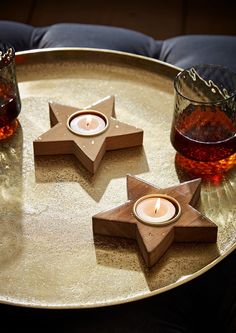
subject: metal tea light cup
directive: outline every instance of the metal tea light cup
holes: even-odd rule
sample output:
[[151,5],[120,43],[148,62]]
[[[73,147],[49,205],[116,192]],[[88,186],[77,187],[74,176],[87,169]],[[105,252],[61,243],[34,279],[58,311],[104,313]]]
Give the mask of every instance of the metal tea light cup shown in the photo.
[[171,135],[171,142],[176,151],[182,155],[192,160],[208,162],[216,161],[227,158],[236,152],[236,74],[223,66],[213,65],[197,65],[179,73],[175,79],[174,83],[175,93],[175,106],[172,124]]
[[17,127],[18,123],[17,118],[20,112],[21,108],[21,104],[19,92],[16,75],[15,66],[15,54],[14,50],[12,46],[8,44],[0,44],[0,140],[5,139],[13,135]]

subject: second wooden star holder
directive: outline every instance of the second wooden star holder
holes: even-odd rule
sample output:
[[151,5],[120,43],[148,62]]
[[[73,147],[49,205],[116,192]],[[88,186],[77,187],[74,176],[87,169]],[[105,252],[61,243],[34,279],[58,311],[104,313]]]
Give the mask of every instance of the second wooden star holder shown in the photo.
[[[154,265],[167,250],[173,242],[216,242],[217,238],[217,226],[210,220],[194,208],[200,196],[201,179],[197,179],[171,187],[163,189],[157,187],[133,176],[127,175],[127,187],[128,201],[117,207],[99,213],[92,217],[93,225],[93,230],[94,234],[128,238],[136,240],[138,244],[141,253],[147,266],[150,267]],[[161,224],[157,226],[153,226],[140,222],[134,214],[134,208],[141,197],[148,197],[151,195],[167,198],[172,198],[175,208],[180,208],[178,212],[165,224]],[[178,205],[174,204],[178,201]]]
[[[84,166],[88,170],[92,173],[95,173],[106,151],[133,147],[142,145],[143,141],[143,130],[119,121],[116,119],[115,108],[115,100],[114,96],[109,96],[83,109],[76,108],[55,103],[49,103],[50,115],[50,120],[52,128],[45,133],[41,135],[38,139],[33,142],[34,152],[35,155],[46,155],[69,154],[73,154]],[[99,126],[104,123],[104,129],[96,135],[81,134],[81,135],[76,134],[68,127],[68,121],[73,118],[74,114],[85,116],[86,115],[86,111],[91,113],[92,116],[97,117]],[[81,123],[82,123],[86,130],[86,121],[84,126],[83,119]],[[88,133],[94,133],[88,131]]]

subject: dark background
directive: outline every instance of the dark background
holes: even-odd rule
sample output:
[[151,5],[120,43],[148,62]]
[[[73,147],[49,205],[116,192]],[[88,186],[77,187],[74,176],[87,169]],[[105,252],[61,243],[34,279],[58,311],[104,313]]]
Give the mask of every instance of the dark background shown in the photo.
[[81,0],[12,0],[10,1],[2,1],[0,11],[0,20],[11,20],[26,23],[37,26],[43,26],[56,23],[68,22],[109,25],[137,30],[158,39],[163,39],[186,34],[221,34],[236,35],[236,2],[231,0],[219,1],[212,1],[200,0],[196,1],[186,0],[125,0],[87,0],[89,1]]

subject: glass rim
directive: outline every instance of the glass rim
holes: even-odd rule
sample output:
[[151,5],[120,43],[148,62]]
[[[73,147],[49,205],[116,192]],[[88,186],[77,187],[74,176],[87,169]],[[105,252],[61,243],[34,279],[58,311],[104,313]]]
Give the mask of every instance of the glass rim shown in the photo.
[[219,99],[216,101],[209,102],[195,100],[188,97],[181,93],[177,86],[177,82],[180,76],[184,75],[182,74],[192,69],[195,69],[201,67],[207,66],[213,68],[224,69],[228,71],[228,72],[232,74],[236,77],[236,73],[231,70],[225,66],[221,65],[207,64],[197,64],[199,65],[194,65],[185,69],[181,70],[176,76],[174,80],[174,86],[175,92],[177,92],[180,96],[194,104],[203,105],[207,105],[211,106],[214,105],[218,105],[231,99],[236,96],[236,86],[234,92],[228,97]]
[[6,42],[1,42],[0,45],[0,69],[1,69],[10,65],[14,60],[15,54],[15,50],[13,46],[10,43]]

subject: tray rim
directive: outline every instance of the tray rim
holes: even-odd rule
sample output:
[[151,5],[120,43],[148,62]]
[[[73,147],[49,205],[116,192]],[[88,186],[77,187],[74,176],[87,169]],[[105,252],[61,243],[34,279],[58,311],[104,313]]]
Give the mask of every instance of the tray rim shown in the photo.
[[[184,69],[179,67],[151,57],[140,55],[132,53],[121,51],[99,48],[75,47],[49,47],[51,48],[35,49],[21,51],[17,51],[15,54],[16,56],[16,60],[19,56],[24,55],[29,55],[27,56],[34,55],[48,53],[57,53],[61,51],[64,53],[65,52],[69,52],[73,51],[78,52],[84,52],[99,53],[119,55],[136,59],[142,59],[149,62],[157,63],[166,67],[172,68],[179,71]],[[25,65],[25,63],[21,63],[21,62],[16,65]]]
[[[62,305],[52,304],[41,304],[13,301],[5,299],[0,295],[0,304],[19,306],[24,308],[55,309],[87,309],[107,307],[116,305],[125,304],[149,298],[175,288],[189,282],[202,275],[208,271],[219,263],[236,249],[236,243],[235,243],[221,255],[220,255],[208,264],[192,274],[184,278],[156,290],[150,291],[146,294],[127,298],[129,299],[112,301],[108,303],[99,303],[82,305],[78,304],[66,304]],[[32,50],[20,51],[16,52],[16,67],[27,65],[27,58],[36,58],[42,54],[48,54],[50,59],[53,54],[66,53],[74,52],[83,53],[87,52],[93,54],[107,54],[113,56],[119,56],[132,59],[133,60],[146,62],[160,65],[164,68],[168,68],[174,71],[181,71],[183,69],[174,65],[166,63],[162,61],[144,56],[121,51],[102,49],[74,47],[57,47],[55,48],[33,49]],[[21,56],[26,56],[25,61],[18,61]]]

